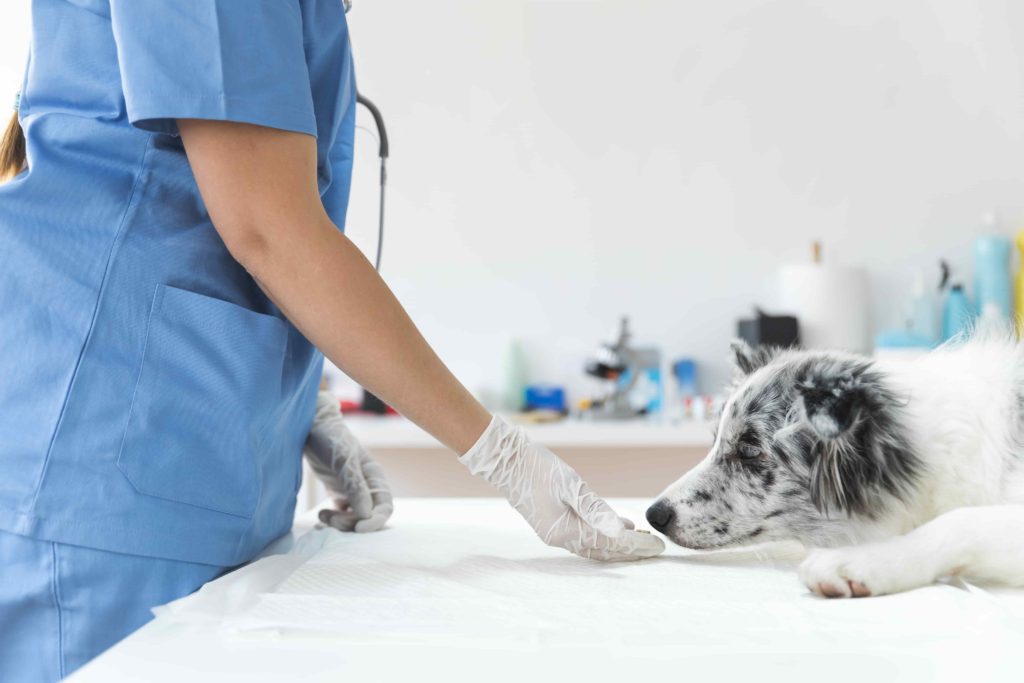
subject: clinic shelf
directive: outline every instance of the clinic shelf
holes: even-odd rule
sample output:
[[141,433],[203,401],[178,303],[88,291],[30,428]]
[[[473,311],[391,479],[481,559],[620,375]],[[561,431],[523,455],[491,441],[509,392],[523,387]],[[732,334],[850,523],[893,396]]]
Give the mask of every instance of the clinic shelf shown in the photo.
[[[687,422],[675,425],[644,420],[621,422],[590,422],[568,420],[560,423],[526,425],[526,429],[532,439],[551,448],[706,448],[712,445],[711,426],[703,422]],[[370,449],[438,449],[442,447],[435,439],[404,418],[354,415],[345,418],[352,432]]]

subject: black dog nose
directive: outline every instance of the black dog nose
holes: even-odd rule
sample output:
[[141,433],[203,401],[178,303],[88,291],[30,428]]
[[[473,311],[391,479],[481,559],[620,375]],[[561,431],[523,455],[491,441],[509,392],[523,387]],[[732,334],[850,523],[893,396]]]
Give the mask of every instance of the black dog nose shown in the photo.
[[660,499],[647,509],[646,514],[646,518],[653,528],[663,533],[674,519],[675,513],[672,507],[664,500]]

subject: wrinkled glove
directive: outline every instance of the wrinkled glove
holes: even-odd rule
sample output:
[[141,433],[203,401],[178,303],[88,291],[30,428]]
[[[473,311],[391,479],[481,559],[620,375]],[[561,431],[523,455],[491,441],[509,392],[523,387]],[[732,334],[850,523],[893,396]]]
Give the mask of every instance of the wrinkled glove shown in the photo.
[[665,548],[663,541],[656,536],[634,531],[632,523],[619,517],[606,502],[594,494],[574,470],[545,447],[531,443],[522,429],[509,425],[496,415],[475,445],[459,459],[474,474],[482,477],[503,494],[546,544],[563,548],[583,557],[602,560],[634,560],[659,555]]
[[315,415],[304,449],[304,456],[315,473],[333,496],[335,509],[322,509],[318,515],[321,522],[343,531],[367,532],[380,530],[394,511],[392,495],[382,469],[350,431],[344,422],[337,399],[328,391],[319,391]]

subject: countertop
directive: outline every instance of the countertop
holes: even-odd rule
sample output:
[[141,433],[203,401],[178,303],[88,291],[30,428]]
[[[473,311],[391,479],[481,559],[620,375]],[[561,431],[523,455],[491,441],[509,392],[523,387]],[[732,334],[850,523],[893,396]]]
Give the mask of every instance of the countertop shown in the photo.
[[[671,546],[663,557],[641,562],[608,564],[585,560],[543,545],[502,499],[398,499],[394,518],[383,532],[361,535],[311,529],[312,515],[302,518],[293,537],[283,539],[269,556],[207,585],[201,592],[165,608],[160,617],[73,675],[71,682],[170,681],[207,682],[462,680],[527,681],[779,680],[878,683],[885,681],[1019,681],[1024,665],[1024,591],[986,590],[962,584],[937,585],[894,596],[829,602],[809,595],[793,571],[804,552],[799,545],[786,544],[700,554]],[[645,500],[617,499],[610,502],[620,513],[640,521]]]

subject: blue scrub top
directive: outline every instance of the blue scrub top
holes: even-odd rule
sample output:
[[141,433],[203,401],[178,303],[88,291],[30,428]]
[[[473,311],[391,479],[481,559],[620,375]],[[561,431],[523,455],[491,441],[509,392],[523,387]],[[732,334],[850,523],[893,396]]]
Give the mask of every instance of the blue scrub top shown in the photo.
[[321,197],[334,223],[343,227],[351,176],[355,91],[348,32],[341,0],[33,0],[31,53],[21,97],[20,117],[27,139],[28,169],[0,188],[0,529],[37,538],[121,552],[222,565],[241,563],[289,528],[301,475],[301,452],[313,411],[323,357],[283,316],[227,251],[206,212],[177,133],[175,118],[241,121],[316,136]]

